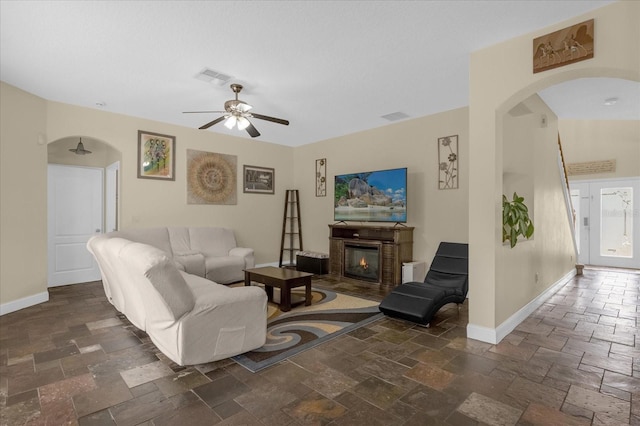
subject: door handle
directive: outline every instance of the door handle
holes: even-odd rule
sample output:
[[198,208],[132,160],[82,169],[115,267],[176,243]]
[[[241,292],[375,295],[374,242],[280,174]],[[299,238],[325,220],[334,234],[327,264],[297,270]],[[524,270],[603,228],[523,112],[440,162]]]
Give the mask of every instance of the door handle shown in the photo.
[[101,232],[101,228],[100,230],[99,228],[95,230],[96,233],[100,233]]
[[589,225],[589,219],[588,217],[584,217],[583,220],[583,226],[588,227]]

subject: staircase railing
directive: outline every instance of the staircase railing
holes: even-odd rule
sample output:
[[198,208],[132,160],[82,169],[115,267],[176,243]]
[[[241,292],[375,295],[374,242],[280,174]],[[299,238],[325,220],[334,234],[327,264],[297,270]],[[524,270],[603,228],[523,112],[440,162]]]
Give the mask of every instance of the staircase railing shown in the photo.
[[571,194],[566,165],[561,142],[560,134],[558,132],[558,145],[559,153],[558,160],[560,171],[564,181],[563,190],[568,217],[569,220],[575,255],[576,263],[578,265],[578,243],[576,237],[575,227],[576,221],[576,217],[571,198]]

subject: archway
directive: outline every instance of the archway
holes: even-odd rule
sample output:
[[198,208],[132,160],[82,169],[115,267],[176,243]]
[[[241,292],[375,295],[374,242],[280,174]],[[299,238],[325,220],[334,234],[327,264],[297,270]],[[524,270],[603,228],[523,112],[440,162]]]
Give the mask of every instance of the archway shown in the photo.
[[[475,289],[470,290],[470,317],[468,336],[475,339],[493,343],[497,343],[516,327],[562,284],[568,279],[576,260],[573,247],[557,250],[556,245],[562,240],[561,235],[568,229],[566,209],[557,199],[562,192],[546,191],[545,198],[555,198],[563,216],[556,218],[555,229],[536,230],[535,242],[510,253],[516,259],[506,259],[500,243],[501,205],[500,200],[504,189],[502,179],[504,146],[509,143],[504,136],[505,115],[517,105],[535,95],[541,90],[559,83],[580,78],[597,77],[620,78],[639,82],[640,76],[637,71],[594,67],[578,69],[557,70],[545,76],[537,75],[519,89],[495,103],[493,116],[495,128],[489,125],[489,112],[487,108],[505,93],[499,93],[484,101],[470,114],[471,126],[482,131],[475,131],[477,145],[472,146],[473,165],[470,192],[470,211],[476,212],[470,218],[470,276],[476,276]],[[553,170],[557,165],[554,160],[548,160],[548,166],[536,165],[532,173],[540,175]],[[548,206],[537,211],[538,215],[556,214]],[[526,276],[510,276],[512,270],[526,271]],[[488,212],[486,200],[491,195],[495,201]],[[513,290],[514,282],[523,286],[510,293],[504,289]],[[565,231],[556,232],[563,220]],[[495,250],[487,250],[487,244],[495,244]],[[488,178],[495,182],[495,186],[490,188]],[[478,92],[487,95],[488,87]],[[480,122],[486,127],[477,127]],[[557,140],[557,122],[555,131]],[[495,131],[495,137],[489,136]],[[470,289],[474,287],[470,281]]]
[[118,176],[121,153],[102,141],[86,136],[73,136],[59,139],[47,145],[48,161],[48,199],[47,203],[48,229],[47,243],[48,251],[48,285],[53,286],[80,283],[99,279],[99,271],[86,247],[87,240],[95,234],[116,229],[118,213]]

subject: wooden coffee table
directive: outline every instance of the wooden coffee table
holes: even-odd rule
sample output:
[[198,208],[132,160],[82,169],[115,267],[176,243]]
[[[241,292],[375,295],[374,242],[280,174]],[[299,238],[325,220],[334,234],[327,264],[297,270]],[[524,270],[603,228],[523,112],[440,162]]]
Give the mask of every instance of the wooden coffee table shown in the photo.
[[280,302],[279,307],[284,312],[290,311],[292,302],[291,297],[291,289],[297,287],[305,286],[305,306],[311,305],[311,278],[314,274],[301,272],[292,269],[288,269],[273,267],[261,267],[244,270],[245,274],[245,286],[250,286],[252,281],[264,284],[269,301],[273,302],[273,288],[276,287],[280,289]]

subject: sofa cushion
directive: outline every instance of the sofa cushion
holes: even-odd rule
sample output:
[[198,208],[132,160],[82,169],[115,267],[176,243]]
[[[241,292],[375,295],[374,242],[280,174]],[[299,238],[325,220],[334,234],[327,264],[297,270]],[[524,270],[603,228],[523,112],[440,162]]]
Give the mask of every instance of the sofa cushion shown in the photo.
[[168,229],[165,227],[160,227],[156,228],[132,228],[113,232],[108,235],[115,237],[119,237],[152,246],[164,251],[170,256],[174,253],[173,252],[169,237]]
[[167,229],[172,251],[176,256],[176,253],[184,253],[192,251],[191,246],[189,232],[187,227],[168,227]]
[[[134,268],[139,270],[148,280],[160,296],[165,306],[173,318],[177,319],[194,308],[195,303],[193,294],[187,285],[183,277],[175,266],[172,260],[161,249],[140,243],[131,243],[123,248],[120,253],[120,258],[124,260]],[[145,297],[144,288],[139,288],[142,297]],[[148,310],[147,315],[153,315]]]
[[174,252],[174,260],[178,268],[188,273],[197,275],[201,277],[205,277],[205,258],[203,254],[198,252],[190,251],[192,252]]
[[154,287],[161,295],[165,301],[169,310],[172,312],[174,318],[177,319],[193,309],[195,303],[193,294],[171,260],[167,258],[156,264],[147,271],[145,275],[150,281]]
[[224,257],[210,257],[205,259],[206,271],[205,279],[206,278],[220,284],[227,284],[243,280],[244,278],[244,259],[239,257],[231,256]]
[[233,231],[229,229],[217,227],[189,227],[189,233],[190,241],[192,250],[196,250],[205,254],[205,257],[219,257],[228,256],[231,249],[236,247],[236,241]]

